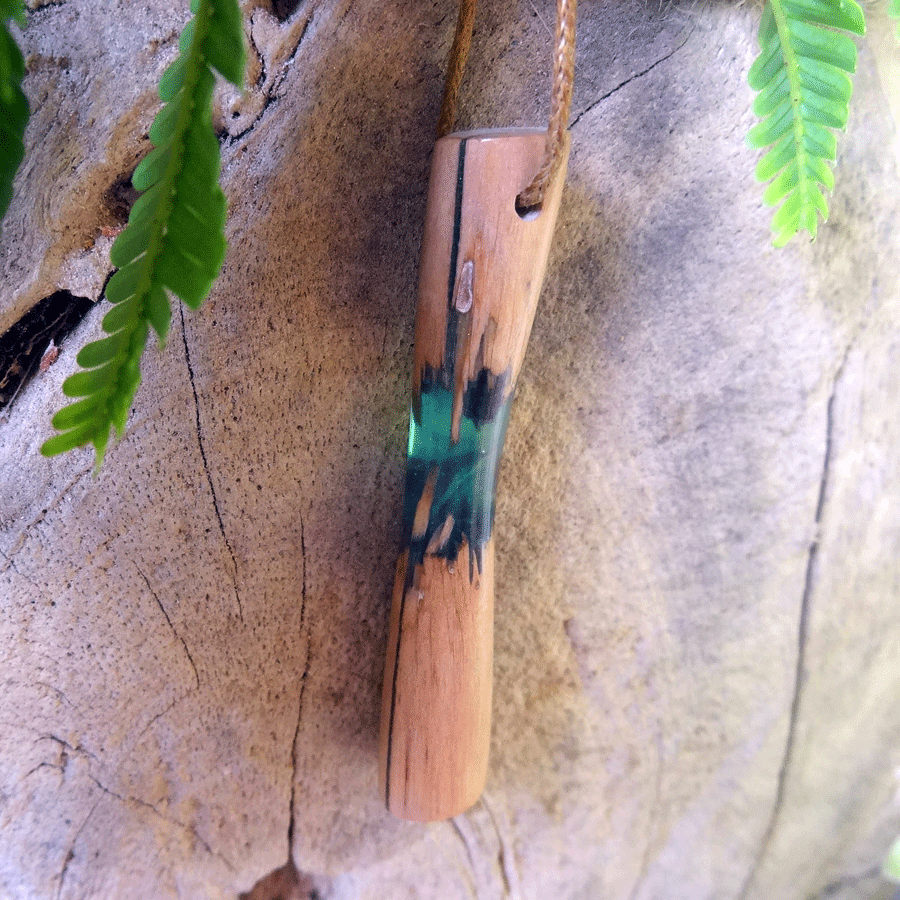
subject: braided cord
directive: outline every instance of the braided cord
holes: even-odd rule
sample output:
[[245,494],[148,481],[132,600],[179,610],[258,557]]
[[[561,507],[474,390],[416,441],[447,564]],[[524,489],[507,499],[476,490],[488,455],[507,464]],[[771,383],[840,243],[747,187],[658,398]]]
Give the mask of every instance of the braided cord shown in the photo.
[[[519,211],[540,208],[547,190],[562,162],[573,91],[574,75],[576,16],[577,0],[557,0],[557,18],[554,48],[550,118],[547,131],[544,160],[531,183],[517,198],[516,204]],[[441,110],[437,130],[439,139],[453,131],[458,96],[472,39],[477,1],[473,0],[461,0],[454,38],[449,57]]]

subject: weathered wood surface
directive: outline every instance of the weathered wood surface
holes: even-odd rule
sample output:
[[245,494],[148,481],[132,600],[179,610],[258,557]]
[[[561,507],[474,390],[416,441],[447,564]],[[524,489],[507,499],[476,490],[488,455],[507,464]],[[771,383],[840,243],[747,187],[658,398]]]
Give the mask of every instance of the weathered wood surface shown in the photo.
[[[900,828],[896,775],[900,742],[900,328],[900,197],[895,130],[873,58],[863,44],[850,134],[842,144],[831,222],[816,242],[773,251],[743,137],[752,122],[744,76],[754,54],[756,12],[747,6],[583,4],[569,180],[509,435],[498,504],[494,736],[486,796],[469,815],[427,827],[391,820],[376,789],[379,696],[400,509],[418,243],[443,61],[452,35],[453,3],[303,3],[282,23],[264,2],[245,2],[252,40],[250,88],[222,98],[223,154],[231,246],[222,279],[201,312],[176,317],[166,350],[151,349],[129,430],[94,481],[87,451],[48,462],[36,455],[79,343],[99,329],[99,310],[64,344],[58,361],[22,391],[0,428],[0,897],[21,900],[127,897],[234,898],[292,855],[322,898],[617,898],[633,900],[864,898],[880,895],[879,859]],[[24,36],[32,104],[31,151],[0,242],[0,333],[54,289],[98,297],[117,215],[106,191],[145,153],[157,75],[172,58],[185,11],[172,4],[65,1],[36,9]],[[503,1],[483,6],[459,126],[536,125],[545,114],[552,3]]]

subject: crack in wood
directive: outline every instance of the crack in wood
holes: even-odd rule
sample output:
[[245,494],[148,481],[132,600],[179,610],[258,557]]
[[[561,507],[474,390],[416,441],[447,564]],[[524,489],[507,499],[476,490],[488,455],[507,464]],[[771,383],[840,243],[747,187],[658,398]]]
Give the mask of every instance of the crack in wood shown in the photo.
[[47,767],[60,772],[64,777],[66,770],[66,766],[63,764],[55,764],[47,761],[43,761],[32,768],[21,778],[21,782],[23,782],[40,769]]
[[59,882],[56,895],[56,900],[60,900],[69,866],[75,857],[75,848],[82,832],[99,805],[100,798],[93,805],[78,828],[71,841],[60,872],[58,876]]
[[2,571],[6,571],[8,570],[13,572],[33,587],[39,591],[43,591],[43,586],[38,583],[19,569],[14,559],[8,559],[0,550],[0,555],[2,555],[7,564]]
[[826,406],[825,442],[813,522],[813,535],[808,550],[798,620],[796,644],[797,648],[795,669],[786,740],[777,778],[775,796],[771,812],[760,842],[758,851],[738,896],[738,900],[747,900],[756,883],[759,872],[773,840],[783,812],[789,775],[792,764],[802,703],[804,682],[806,678],[806,654],[815,575],[821,540],[821,527],[830,479],[833,456],[834,408],[837,389],[853,344],[852,340],[845,350],[832,380],[831,388]]
[[31,769],[21,778],[20,783],[24,781],[41,768],[48,767],[59,771],[64,778],[68,768],[70,756],[85,756],[95,761],[97,757],[92,753],[81,746],[73,746],[64,740],[52,734],[45,734],[35,739],[33,747],[43,740],[51,740],[60,745],[58,762],[42,761]]
[[294,860],[295,813],[297,772],[299,763],[298,747],[302,720],[304,695],[311,664],[311,639],[309,629],[306,625],[306,613],[308,596],[307,553],[305,542],[305,524],[301,511],[300,516],[300,548],[302,564],[301,597],[299,632],[307,635],[307,650],[305,666],[300,681],[296,721],[291,744],[291,777],[287,839],[287,863],[259,879],[249,891],[239,895],[239,900],[307,900],[320,900],[321,896],[310,874],[299,871]]
[[226,532],[218,501],[217,495],[206,455],[201,423],[199,397],[197,391],[187,338],[183,307],[179,306],[181,322],[181,330],[187,368],[194,401],[195,415],[195,429],[200,455],[221,537],[230,557],[232,566],[232,583],[238,610],[239,620],[243,623],[243,608],[240,595],[237,576],[238,572],[235,554]]
[[42,740],[50,740],[58,744],[65,750],[74,755],[80,755],[88,757],[95,762],[99,762],[98,757],[92,752],[80,744],[74,746],[65,740],[51,733],[41,734],[35,739],[34,744],[38,743]]
[[180,642],[188,659],[194,674],[195,679],[196,689],[199,690],[200,686],[199,674],[191,653],[185,640],[177,631],[158,595],[152,587],[147,577],[141,569],[137,568],[138,572],[144,581],[151,595],[155,600],[175,638]]
[[165,709],[154,715],[140,731],[130,744],[130,748],[134,748],[138,746],[144,736],[154,724],[169,713],[173,709],[189,697],[192,692],[189,689],[188,693],[182,695],[174,699]]
[[648,74],[656,68],[670,59],[686,45],[696,30],[692,28],[685,38],[679,45],[662,57],[655,61],[646,68],[630,76],[596,99],[572,118],[568,126],[569,130],[573,129],[585,115],[591,112],[600,104],[625,87]]
[[62,690],[46,681],[37,680],[28,682],[32,685],[43,687],[56,694],[58,698],[71,708],[76,709],[75,704],[73,704]]
[[6,562],[0,568],[0,574],[4,574],[13,564],[15,558],[26,542],[32,530],[42,523],[48,514],[52,512],[70,490],[86,475],[92,471],[93,465],[89,465],[76,472],[47,506],[22,529],[13,547],[7,552],[2,554]]
[[[279,92],[284,83],[289,69],[292,65],[303,42],[313,18],[311,12],[304,21],[300,29],[300,33],[293,48],[279,68],[278,74],[273,76],[270,88],[264,92],[264,101],[259,111],[250,123],[238,133],[228,136],[227,143],[231,145],[243,139],[256,129],[270,107],[278,103],[284,97]],[[266,73],[266,62],[264,56],[257,49],[261,70],[260,76],[263,80],[263,85],[268,77]]]
[[164,821],[188,832],[203,848],[209,855],[218,859],[232,872],[237,871],[227,858],[219,852],[213,849],[209,843],[199,834],[196,827],[166,815],[149,802],[133,796],[122,795],[108,788],[92,775],[88,775],[91,781],[105,794],[126,805],[133,804],[148,810]]
[[472,896],[477,900],[480,898],[479,881],[474,855],[469,837],[465,834],[460,824],[460,821],[465,821],[465,814],[450,818],[449,822],[461,842],[465,848],[471,874],[466,876],[467,885]]
[[[297,717],[291,745],[291,775],[289,819],[287,836],[288,846],[288,863],[293,864],[294,857],[293,846],[295,831],[295,796],[298,764],[298,748],[303,708],[303,702],[311,661],[311,638],[307,628],[307,644],[304,670],[301,676],[298,700]],[[302,635],[305,631],[307,600],[307,555],[305,543],[305,528],[303,516],[301,511],[300,516],[300,536],[302,567],[301,604],[299,631]]]
[[503,885],[503,896],[508,897],[512,900],[521,900],[518,874],[515,869],[513,856],[505,838],[498,825],[497,819],[485,791],[481,798],[481,802],[489,817],[497,837],[498,843],[497,861]]

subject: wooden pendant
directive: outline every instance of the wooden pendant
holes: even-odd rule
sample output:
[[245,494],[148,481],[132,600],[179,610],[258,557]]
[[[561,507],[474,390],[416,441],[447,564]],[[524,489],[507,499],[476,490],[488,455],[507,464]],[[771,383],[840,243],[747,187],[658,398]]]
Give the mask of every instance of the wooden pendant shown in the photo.
[[381,787],[389,810],[400,817],[422,821],[443,819],[461,812],[476,802],[484,787],[489,753],[492,686],[493,622],[494,491],[509,411],[542,284],[565,173],[565,157],[540,209],[520,217],[514,203],[543,161],[546,132],[536,130],[489,130],[452,134],[438,141],[434,150],[420,268],[410,430],[404,505],[403,548],[396,575],[383,694],[380,749]]

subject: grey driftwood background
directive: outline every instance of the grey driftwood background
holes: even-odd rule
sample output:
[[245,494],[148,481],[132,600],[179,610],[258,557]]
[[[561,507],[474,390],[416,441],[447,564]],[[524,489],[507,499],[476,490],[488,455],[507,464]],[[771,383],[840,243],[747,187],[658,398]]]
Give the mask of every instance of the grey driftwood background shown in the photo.
[[[221,279],[199,313],[176,314],[166,349],[150,348],[129,429],[94,480],[87,450],[48,461],[37,455],[79,345],[97,333],[102,310],[91,311],[51,365],[21,391],[0,422],[0,894],[6,900],[93,900],[130,897],[232,900],[292,857],[302,875],[293,896],[359,900],[398,898],[553,900],[846,900],[889,895],[878,864],[900,827],[900,265],[900,188],[896,130],[871,42],[863,42],[850,133],[842,142],[831,219],[818,241],[773,251],[744,136],[752,122],[745,73],[754,56],[758,8],[733,4],[581,3],[571,168],[548,275],[514,411],[497,507],[498,597],[493,753],[485,799],[456,821],[421,827],[388,818],[376,790],[376,737],[388,603],[399,525],[418,246],[433,129],[455,12],[453,1],[275,3],[245,0],[251,63],[247,92],[219,95],[230,249]],[[127,212],[127,177],[146,150],[158,75],[173,57],[188,3],[66,0],[36,4],[22,39],[28,60],[29,152],[1,238],[0,334],[57,289],[96,300],[109,270],[108,246]],[[482,6],[462,102],[462,126],[539,124],[546,119],[552,1],[502,0]]]

